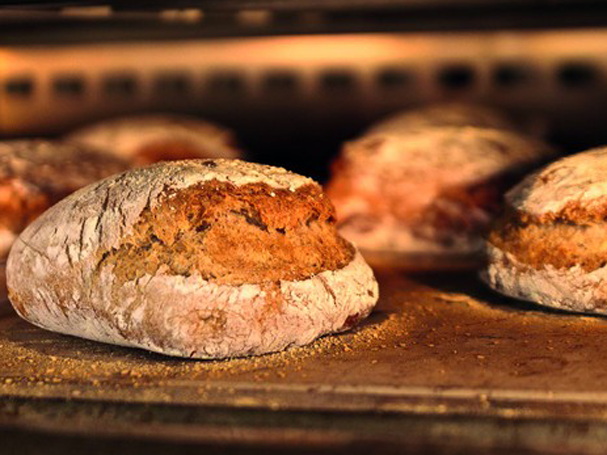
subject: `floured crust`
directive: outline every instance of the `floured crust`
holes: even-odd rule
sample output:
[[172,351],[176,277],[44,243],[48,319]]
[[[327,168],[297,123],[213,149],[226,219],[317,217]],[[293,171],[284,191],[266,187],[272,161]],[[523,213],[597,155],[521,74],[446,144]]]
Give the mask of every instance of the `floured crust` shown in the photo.
[[67,136],[68,141],[88,146],[132,160],[138,164],[147,164],[164,160],[176,160],[190,158],[238,158],[241,154],[235,145],[234,135],[228,130],[208,122],[183,116],[156,114],[117,118],[95,124],[74,132]]
[[109,175],[123,171],[130,166],[127,162],[115,157],[104,155],[82,147],[64,143],[44,140],[16,140],[0,142],[0,257],[5,257],[15,237],[32,221],[41,213],[56,202],[80,188]]
[[607,211],[607,148],[603,147],[591,150],[560,159],[527,178],[507,195],[507,201],[513,208],[530,216],[539,218],[543,221],[549,221],[558,218],[564,220],[580,220],[603,219]]
[[240,186],[248,184],[262,183],[274,188],[293,191],[306,185],[318,185],[314,180],[289,171],[283,168],[258,164],[239,160],[223,159],[187,160],[162,163],[143,169],[134,171],[121,178],[125,180],[140,184],[143,179],[150,178],[164,181],[165,189],[180,189],[211,181],[224,182]]
[[368,173],[380,171],[387,177],[400,177],[416,183],[422,183],[432,177],[431,181],[425,186],[438,187],[446,187],[467,185],[488,179],[505,170],[532,162],[554,155],[555,151],[542,142],[513,132],[494,129],[470,127],[436,127],[413,132],[405,136],[385,133],[366,136],[360,139],[346,144],[343,151],[343,158],[346,162],[357,165],[357,171],[369,169]]
[[220,358],[265,353],[307,343],[324,334],[347,329],[368,315],[378,298],[377,284],[370,269],[357,252],[345,266],[334,270],[324,270],[306,279],[234,284],[205,278],[195,269],[179,275],[164,266],[131,278],[116,273],[116,267],[109,264],[99,265],[99,252],[117,250],[133,232],[144,211],[161,206],[165,196],[204,183],[224,182],[240,186],[262,183],[281,191],[296,191],[316,184],[311,180],[277,168],[230,160],[200,160],[168,163],[131,171],[92,185],[63,200],[26,229],[15,244],[9,257],[7,272],[10,301],[20,315],[31,322],[47,329],[100,341],[143,348],[166,354],[198,358]]
[[604,283],[607,272],[607,246],[605,240],[607,201],[605,179],[607,175],[607,148],[601,148],[564,158],[529,176],[507,194],[508,209],[500,219],[489,235],[487,249],[490,260],[485,278],[493,288],[505,294],[561,309],[607,314],[607,293]]
[[604,284],[607,274],[607,267],[603,266],[590,272],[577,265],[569,268],[558,269],[548,264],[538,269],[529,266],[518,261],[515,256],[490,244],[487,246],[488,264],[487,269],[482,272],[481,276],[493,289],[508,296],[541,304],[550,307],[572,311],[607,314],[607,293]]
[[376,133],[347,144],[334,168],[333,177],[327,190],[336,207],[341,233],[363,250],[392,251],[397,253],[466,254],[481,252],[481,237],[494,215],[501,206],[503,192],[516,180],[516,176],[555,154],[554,150],[541,142],[516,133],[491,129],[468,127],[428,128],[405,135]]
[[376,123],[367,130],[366,134],[389,133],[404,134],[431,127],[463,127],[467,126],[494,129],[517,130],[517,125],[499,111],[485,106],[461,103],[443,103],[405,111],[392,115]]
[[[377,284],[370,269],[358,253],[348,266],[336,271],[326,271],[305,281],[281,282],[274,285],[243,285],[239,286],[219,285],[202,281],[198,276],[187,277],[161,274],[148,276],[115,289],[112,273],[103,271],[98,278],[98,285],[85,294],[58,295],[57,290],[38,283],[38,294],[30,296],[15,294],[13,289],[26,285],[9,271],[10,298],[19,314],[32,323],[46,329],[104,342],[147,349],[164,354],[203,359],[222,358],[262,354],[281,350],[291,346],[304,345],[325,334],[346,330],[368,315],[376,302],[378,294]],[[20,304],[21,300],[28,297],[32,299],[27,307]],[[110,288],[117,292],[112,298],[107,294]],[[43,303],[61,301],[61,305]]]

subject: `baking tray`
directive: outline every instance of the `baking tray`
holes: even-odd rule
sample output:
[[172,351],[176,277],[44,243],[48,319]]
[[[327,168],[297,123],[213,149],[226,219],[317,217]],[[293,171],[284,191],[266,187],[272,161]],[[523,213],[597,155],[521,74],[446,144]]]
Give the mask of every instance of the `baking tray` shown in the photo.
[[[324,337],[311,345],[261,357],[220,361],[196,361],[170,358],[139,350],[111,346],[44,331],[22,321],[6,308],[0,319],[0,430],[42,429],[47,434],[69,431],[90,435],[107,434],[137,437],[193,438],[218,443],[229,441],[294,444],[300,448],[303,442],[324,447],[349,446],[359,439],[388,442],[422,439],[437,444],[428,432],[446,431],[444,425],[459,424],[455,439],[467,447],[505,447],[562,453],[601,453],[607,445],[607,318],[558,312],[500,297],[485,288],[474,275],[464,274],[408,276],[384,272],[379,276],[381,297],[377,310],[364,324],[349,333]],[[184,430],[180,415],[190,424],[195,423],[198,431]],[[289,422],[289,432],[275,422]],[[233,433],[234,427],[249,429]],[[520,426],[535,426],[523,432]],[[217,422],[225,422],[220,432]]]

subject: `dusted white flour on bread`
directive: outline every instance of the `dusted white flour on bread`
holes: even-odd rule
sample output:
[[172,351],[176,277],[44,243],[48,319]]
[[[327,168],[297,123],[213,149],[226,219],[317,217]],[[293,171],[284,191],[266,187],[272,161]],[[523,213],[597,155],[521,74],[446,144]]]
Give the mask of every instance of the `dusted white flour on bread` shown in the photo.
[[[262,165],[255,163],[239,160],[221,159],[206,160],[190,160],[171,162],[166,162],[154,167],[148,168],[160,170],[162,179],[168,187],[178,189],[213,180],[221,182],[225,182],[240,186],[253,183],[263,183],[275,188],[293,191],[305,185],[318,185],[314,180],[278,167]],[[150,173],[157,173],[157,171],[140,172],[132,172],[135,179],[140,176],[144,178]]]
[[[413,185],[421,184],[426,188],[431,186],[444,188],[453,185],[466,185],[485,180],[505,170],[534,162],[539,158],[554,155],[555,151],[541,142],[514,132],[493,129],[470,127],[437,127],[409,133],[405,135],[385,133],[377,133],[346,144],[343,157],[356,168],[357,173],[374,175],[376,180],[383,182],[385,178],[399,178],[398,182],[390,181],[394,184]],[[417,195],[423,196],[422,192],[418,190]]]
[[434,127],[463,127],[467,126],[496,129],[517,130],[516,126],[500,112],[488,107],[454,102],[433,105],[417,109],[403,111],[381,120],[371,127],[366,134],[383,133],[394,133],[401,134]]
[[363,229],[357,224],[346,224],[340,228],[340,233],[359,248],[364,253],[374,251],[388,253],[426,254],[438,256],[445,254],[453,255],[458,254],[467,254],[481,250],[484,245],[483,239],[479,237],[472,237],[463,235],[459,236],[455,234],[451,235],[452,242],[448,244],[442,244],[432,239],[432,235],[437,230],[431,226],[425,227],[429,238],[421,238],[412,233],[410,227],[392,216],[387,215],[364,225]]
[[100,153],[77,145],[42,139],[20,139],[0,142],[0,258],[5,259],[14,240],[17,236],[34,217],[59,200],[78,189],[109,175],[123,171],[128,168],[128,163],[117,157]]
[[233,145],[233,135],[228,130],[208,122],[196,119],[174,115],[152,114],[118,118],[105,121],[78,130],[65,137],[68,141],[107,151],[130,159],[141,147],[152,144],[174,141],[187,143],[199,148],[203,153],[200,157],[219,158],[238,158],[240,153]]
[[506,195],[510,205],[516,209],[534,215],[543,215],[551,213],[557,213],[567,206],[573,204],[589,210],[607,204],[607,148],[603,147],[576,154],[559,160],[547,166],[540,171],[529,176],[519,185]]
[[160,195],[170,190],[178,190],[206,182],[214,181],[225,182],[240,186],[252,183],[264,183],[274,188],[294,191],[305,185],[318,185],[313,180],[277,167],[272,167],[236,160],[217,159],[213,160],[193,160],[166,162],[116,175],[84,188],[62,200],[53,209],[44,213],[35,224],[27,228],[19,242],[22,248],[26,243],[33,247],[38,240],[48,253],[56,258],[58,267],[74,262],[87,261],[91,253],[99,249],[110,249],[118,246],[123,238],[128,235],[146,207],[155,208]]
[[578,265],[564,269],[558,269],[549,264],[538,270],[519,261],[511,254],[503,251],[488,243],[487,252],[489,265],[486,270],[482,272],[481,277],[494,289],[508,296],[537,303],[543,305],[564,310],[607,314],[607,290],[604,285],[607,275],[607,266],[588,272]]
[[[199,276],[179,276],[160,273],[153,276],[148,275],[115,288],[113,274],[105,269],[96,279],[98,284],[87,293],[77,292],[62,296],[62,305],[46,304],[57,301],[57,295],[37,280],[33,282],[38,288],[31,302],[35,312],[22,316],[36,325],[49,330],[113,344],[142,348],[163,354],[203,359],[232,357],[261,354],[282,350],[288,347],[305,345],[322,335],[339,332],[349,328],[348,318],[364,319],[370,313],[377,299],[378,287],[370,268],[358,253],[344,269],[323,272],[307,280],[280,282],[283,312],[268,314],[265,291],[260,284],[219,285],[201,280]],[[19,282],[14,270],[9,275],[9,289],[28,284]],[[41,256],[36,259],[47,267],[52,267],[52,262]],[[219,330],[214,324],[219,321],[225,325]]]
[[143,211],[158,205],[161,194],[210,181],[227,182],[238,186],[253,183],[263,183],[280,190],[294,191],[305,185],[317,185],[314,181],[279,168],[228,160],[198,160],[165,163],[124,173],[89,186],[65,199],[46,212],[21,234],[9,256],[7,274],[11,301],[23,318],[43,328],[105,342],[143,348],[166,354],[199,358],[219,358],[265,353],[308,343],[319,336],[349,328],[353,321],[367,317],[378,299],[378,289],[372,271],[357,252],[346,266],[337,270],[325,270],[307,279],[270,283],[278,288],[269,289],[263,284],[219,284],[206,280],[196,271],[186,275],[172,274],[166,266],[161,266],[157,272],[124,282],[114,272],[114,266],[99,267],[98,251],[110,251],[131,234]]
[[[491,189],[499,184],[490,180],[512,172],[517,172],[554,154],[554,150],[541,142],[519,134],[502,130],[471,127],[439,127],[401,134],[376,133],[346,144],[328,191],[336,207],[341,233],[364,250],[380,250],[401,253],[479,253],[482,243],[479,226],[487,226],[492,219],[486,208],[463,203],[457,199],[457,191],[465,193],[476,185],[486,185]],[[440,223],[435,225],[427,211],[431,209],[455,219],[466,218],[471,232],[453,230]]]

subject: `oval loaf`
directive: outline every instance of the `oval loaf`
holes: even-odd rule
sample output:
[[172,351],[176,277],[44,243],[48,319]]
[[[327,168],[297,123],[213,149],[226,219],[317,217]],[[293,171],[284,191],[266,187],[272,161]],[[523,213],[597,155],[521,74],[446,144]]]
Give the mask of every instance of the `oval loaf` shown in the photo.
[[206,121],[187,116],[162,114],[148,114],[142,115],[122,117],[111,119],[87,126],[73,132],[66,137],[67,141],[93,148],[129,160],[138,165],[144,165],[166,160],[179,160],[191,158],[239,158],[241,153],[236,146],[235,136],[230,130]]
[[324,334],[346,330],[368,315],[378,299],[378,287],[372,272],[355,248],[336,233],[333,207],[316,182],[285,170],[231,159],[168,162],[127,172],[86,187],[52,207],[22,233],[9,257],[7,274],[10,300],[19,314],[28,321],[49,330],[115,344],[137,347],[165,354],[197,358],[221,358],[265,353],[305,344]]
[[487,248],[488,264],[481,276],[494,289],[509,296],[564,310],[607,314],[607,240],[606,236],[607,202],[607,146],[567,157],[548,165],[540,171],[529,176],[507,194],[507,208],[488,236]]
[[445,269],[476,266],[480,263],[484,235],[502,204],[503,193],[525,172],[555,154],[554,150],[542,142],[517,133],[504,130],[473,127],[435,127],[403,134],[375,133],[345,144],[338,160],[334,163],[332,177],[326,190],[335,205],[341,234],[359,247],[367,259],[374,265],[384,261],[396,266],[417,269],[424,263],[428,268]]

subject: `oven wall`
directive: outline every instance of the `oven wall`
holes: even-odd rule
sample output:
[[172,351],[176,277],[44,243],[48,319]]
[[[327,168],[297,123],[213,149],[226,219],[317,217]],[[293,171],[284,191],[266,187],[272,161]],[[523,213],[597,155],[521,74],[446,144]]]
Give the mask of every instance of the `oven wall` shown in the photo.
[[380,116],[413,105],[446,100],[462,100],[495,105],[536,119],[539,128],[548,127],[554,139],[570,150],[607,141],[605,122],[607,115],[607,29],[563,30],[553,31],[513,31],[426,33],[384,33],[251,37],[244,38],[35,46],[12,46],[0,48],[0,134],[5,137],[60,134],[88,122],[120,114],[148,111],[174,111],[201,115],[235,128],[254,159],[284,165],[323,178],[327,159],[337,152],[340,143]]

